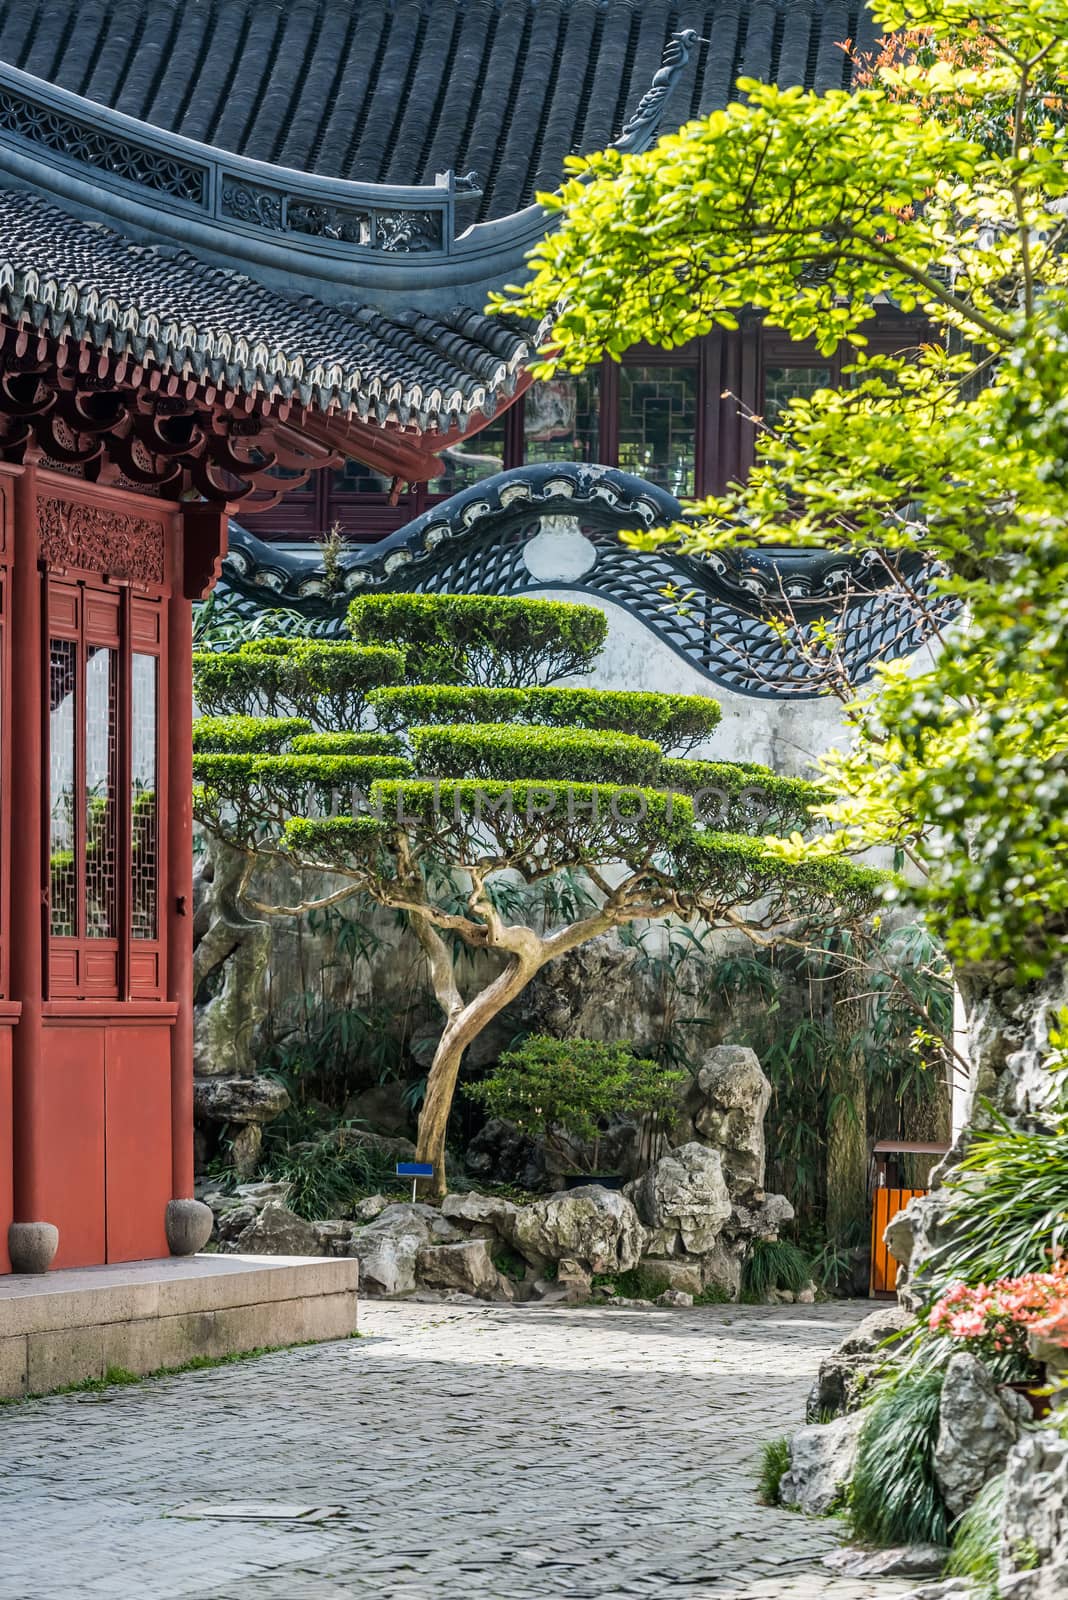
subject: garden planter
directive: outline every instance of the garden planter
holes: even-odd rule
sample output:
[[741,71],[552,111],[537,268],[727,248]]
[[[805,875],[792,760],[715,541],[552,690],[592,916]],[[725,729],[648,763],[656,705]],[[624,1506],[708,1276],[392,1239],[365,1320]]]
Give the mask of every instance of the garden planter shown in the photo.
[[1003,1387],[1023,1397],[1030,1406],[1033,1418],[1038,1421],[1048,1416],[1052,1408],[1050,1396],[1042,1392],[1043,1380],[1037,1379],[1026,1382],[1016,1382],[1003,1385]]
[[51,1223],[41,1221],[24,1223],[11,1223],[8,1229],[8,1249],[13,1272],[17,1274],[43,1274],[48,1270],[56,1254],[59,1243],[59,1229]]
[[613,1174],[595,1173],[591,1174],[571,1173],[564,1175],[563,1186],[565,1190],[569,1190],[589,1185],[597,1185],[612,1190],[621,1190],[625,1181],[623,1174]]

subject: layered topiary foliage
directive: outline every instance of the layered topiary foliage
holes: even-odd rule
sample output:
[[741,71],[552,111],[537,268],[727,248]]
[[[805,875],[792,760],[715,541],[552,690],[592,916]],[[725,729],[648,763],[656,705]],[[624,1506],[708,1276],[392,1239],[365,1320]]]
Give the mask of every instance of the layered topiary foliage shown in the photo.
[[[545,964],[620,924],[675,915],[721,926],[770,929],[805,918],[840,923],[864,914],[879,876],[840,859],[784,860],[763,842],[764,832],[805,830],[820,790],[760,768],[686,759],[719,721],[719,707],[707,698],[554,687],[557,678],[589,669],[605,639],[605,618],[595,608],[531,599],[390,594],[355,600],[348,616],[354,644],[268,639],[196,658],[197,695],[205,715],[196,730],[197,816],[202,825],[247,855],[250,880],[258,860],[276,857],[344,879],[333,899],[359,893],[403,912],[423,951],[446,1024],[430,1071],[419,1131],[419,1159],[434,1163],[436,1192],[445,1192],[445,1131],[464,1050]],[[489,977],[472,993],[464,993],[464,950],[492,953]],[[271,907],[284,915],[311,908]]]

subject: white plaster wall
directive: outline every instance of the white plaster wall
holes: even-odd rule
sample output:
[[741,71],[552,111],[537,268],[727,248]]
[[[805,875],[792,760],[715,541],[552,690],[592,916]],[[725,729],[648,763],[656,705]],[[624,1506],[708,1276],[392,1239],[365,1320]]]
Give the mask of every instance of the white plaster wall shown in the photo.
[[605,648],[592,672],[570,682],[604,688],[702,695],[716,700],[722,708],[722,720],[714,735],[697,754],[714,758],[760,762],[786,776],[811,776],[815,758],[833,746],[846,743],[840,703],[831,697],[796,700],[745,696],[720,686],[705,677],[627,611],[608,600],[579,591],[552,589],[524,592],[599,607],[608,618],[609,630]]

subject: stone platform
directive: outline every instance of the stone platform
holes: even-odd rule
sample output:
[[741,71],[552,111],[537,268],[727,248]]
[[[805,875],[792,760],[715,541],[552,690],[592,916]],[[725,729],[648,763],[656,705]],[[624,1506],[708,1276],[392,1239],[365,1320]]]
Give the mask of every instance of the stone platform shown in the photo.
[[119,1368],[141,1375],[161,1368],[181,1366],[195,1356],[219,1357],[252,1349],[343,1338],[356,1331],[358,1264],[355,1260],[206,1254],[52,1272],[41,1276],[0,1276],[0,1397],[40,1394]]

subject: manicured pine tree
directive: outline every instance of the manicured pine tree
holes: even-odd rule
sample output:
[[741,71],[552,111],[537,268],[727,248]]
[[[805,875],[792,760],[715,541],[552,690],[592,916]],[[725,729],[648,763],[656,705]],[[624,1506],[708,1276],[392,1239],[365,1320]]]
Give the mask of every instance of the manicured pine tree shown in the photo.
[[[419,1125],[418,1158],[435,1166],[434,1193],[445,1193],[445,1140],[455,1088],[465,1050],[547,963],[620,925],[675,916],[726,929],[771,930],[800,921],[840,925],[865,914],[879,877],[840,858],[784,860],[762,836],[808,829],[819,790],[756,766],[692,759],[719,721],[719,706],[707,697],[560,687],[559,679],[587,672],[604,644],[607,621],[596,608],[540,600],[478,596],[383,594],[356,599],[348,612],[352,644],[299,638],[251,640],[235,651],[197,656],[196,813],[200,824],[246,856],[248,885],[258,865],[276,859],[340,879],[331,896],[273,911],[287,916],[358,894],[403,913],[423,952],[445,1026],[430,1069]],[[477,951],[491,955],[472,988],[463,954]]]

